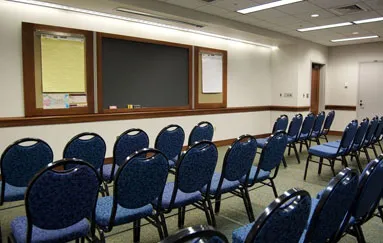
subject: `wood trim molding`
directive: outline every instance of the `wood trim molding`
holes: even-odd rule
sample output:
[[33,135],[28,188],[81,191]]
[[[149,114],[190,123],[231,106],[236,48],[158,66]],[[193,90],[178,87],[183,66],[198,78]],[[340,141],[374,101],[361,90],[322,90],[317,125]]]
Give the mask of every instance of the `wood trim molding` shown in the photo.
[[310,106],[271,106],[270,109],[272,111],[286,111],[293,112],[308,111],[310,110]]
[[329,131],[328,135],[329,133],[329,135],[338,136],[342,136],[343,134],[343,132],[341,131]]
[[325,109],[328,110],[341,110],[352,111],[356,111],[356,106],[339,105],[325,105]]

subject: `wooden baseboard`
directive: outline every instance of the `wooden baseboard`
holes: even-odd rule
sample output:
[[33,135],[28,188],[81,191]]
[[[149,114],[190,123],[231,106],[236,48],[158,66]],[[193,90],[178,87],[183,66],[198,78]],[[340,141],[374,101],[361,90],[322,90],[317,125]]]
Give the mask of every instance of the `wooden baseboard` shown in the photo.
[[338,136],[342,136],[343,134],[343,132],[341,131],[329,131],[328,135]]

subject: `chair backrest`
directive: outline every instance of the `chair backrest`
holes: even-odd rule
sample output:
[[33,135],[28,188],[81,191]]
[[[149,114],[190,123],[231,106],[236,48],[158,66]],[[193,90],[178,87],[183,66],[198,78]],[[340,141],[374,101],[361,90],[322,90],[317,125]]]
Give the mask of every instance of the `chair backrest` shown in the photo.
[[321,134],[326,135],[327,135],[330,130],[330,129],[335,117],[335,111],[330,111],[327,115],[325,120],[324,123],[323,128]]
[[[50,164],[33,178],[26,192],[25,205],[28,222],[28,227],[27,242],[30,242],[32,231],[32,225],[40,228],[49,230],[62,229],[70,226],[86,218],[92,222],[94,218],[94,213],[98,195],[98,191],[101,181],[98,173],[92,165],[84,161],[76,159],[63,159]],[[58,167],[64,166],[68,163],[77,165],[69,170],[57,171]]]
[[225,235],[222,233],[216,230],[214,227],[206,225],[196,225],[198,226],[194,226],[183,229],[172,235],[166,238],[162,241],[159,243],[227,243],[229,242]]
[[181,153],[185,137],[185,134],[183,128],[178,125],[169,125],[161,130],[157,136],[156,139],[155,144],[155,148],[159,150],[164,153],[167,157],[169,159],[173,159],[175,158]]
[[135,128],[134,129],[130,129],[121,134],[118,138],[114,145],[113,156],[114,161],[113,162],[119,166],[123,164],[128,156],[135,152],[140,150],[144,148],[148,148],[149,146],[149,138],[145,131]]
[[279,131],[269,137],[262,151],[258,165],[258,168],[263,170],[266,171],[270,171],[279,166],[283,158],[284,153],[287,145],[287,135],[284,131]]
[[372,139],[373,144],[374,143],[379,139],[381,134],[383,130],[383,119],[381,118],[379,118],[378,123],[378,125],[374,133],[374,135]]
[[314,124],[315,119],[315,115],[314,114],[310,112],[305,118],[303,122],[299,137],[302,135],[309,135],[309,134],[311,131]]
[[200,122],[199,122],[192,130],[189,136],[188,145],[191,146],[195,143],[198,142],[205,140],[208,141],[212,141],[212,140],[214,133],[214,129],[213,125],[210,122],[204,121]]
[[211,180],[214,172],[218,157],[217,147],[212,142],[206,141],[201,141],[191,146],[187,151],[183,152],[180,158],[177,163],[177,167],[175,177],[175,183],[174,190],[179,189],[183,192],[188,193],[195,192],[201,190],[206,184],[208,189],[207,193],[209,192]]
[[348,152],[351,147],[353,141],[355,137],[357,130],[358,124],[357,120],[352,120],[347,126],[344,131],[341,139],[339,149],[338,147],[338,152],[342,153],[343,154]]
[[367,132],[365,138],[365,145],[369,145],[372,140],[379,123],[378,116],[377,118],[376,116],[372,118],[368,127]]
[[310,135],[311,136],[319,137],[325,117],[325,112],[323,111],[316,116]]
[[256,220],[249,233],[246,238],[245,243],[262,243],[266,242],[281,243],[294,243],[298,242],[306,226],[310,212],[311,202],[310,194],[306,191],[294,188],[287,191],[272,202]]
[[358,128],[353,142],[352,149],[353,151],[357,151],[362,147],[364,139],[366,135],[369,124],[369,119],[367,118],[365,118],[360,124]]
[[350,209],[356,194],[358,183],[358,175],[349,168],[345,168],[335,177],[331,179],[331,180],[323,192],[310,220],[305,237],[304,242],[333,242],[340,227]]
[[288,136],[292,138],[297,139],[298,137],[299,132],[302,125],[303,118],[302,114],[296,114],[292,119],[290,123],[289,128],[287,134]]
[[24,138],[15,142],[7,147],[4,151],[1,157],[0,167],[3,182],[14,186],[21,187],[27,187],[30,181],[34,176],[38,172],[46,166],[53,161],[53,153],[51,147],[44,141],[40,139],[32,138]]
[[279,117],[278,117],[273,126],[272,134],[273,133],[274,133],[278,131],[286,131],[288,124],[288,116],[284,114]]
[[141,150],[126,158],[124,164],[120,166],[117,172],[114,185],[113,197],[113,205],[110,226],[113,226],[113,222],[118,205],[130,209],[134,209],[142,207],[151,203],[157,198],[161,201],[162,194],[167,178],[169,166],[166,156],[160,151],[156,149],[150,149],[146,148]]
[[383,183],[382,184],[383,172],[383,157],[381,154],[378,158],[368,163],[359,178],[359,182],[358,189],[352,210],[352,215],[356,220],[361,221],[367,220],[373,214],[380,199],[382,195]]
[[218,185],[218,189],[220,189],[224,178],[230,181],[235,181],[240,179],[246,175],[250,170],[254,160],[256,153],[257,149],[257,145],[256,138],[250,135],[242,135],[233,142],[226,152],[223,163],[222,168],[222,174],[221,179]]
[[95,133],[84,132],[77,135],[70,140],[66,145],[63,152],[63,158],[75,158],[83,160],[89,163],[97,169],[101,169],[105,159],[106,148],[106,144],[103,138],[99,135]]

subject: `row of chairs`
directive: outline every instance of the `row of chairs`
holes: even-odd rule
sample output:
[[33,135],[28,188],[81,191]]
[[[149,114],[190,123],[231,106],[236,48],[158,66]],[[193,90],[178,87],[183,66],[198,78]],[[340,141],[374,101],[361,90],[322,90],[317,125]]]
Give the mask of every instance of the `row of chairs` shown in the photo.
[[[287,144],[287,134],[280,131],[270,137],[263,150],[257,167],[253,165],[257,145],[255,137],[248,135],[241,136],[230,146],[226,153],[221,174],[214,173],[218,157],[217,147],[211,142],[205,141],[197,142],[181,154],[174,168],[175,178],[173,182],[167,182],[168,171],[170,167],[167,156],[159,150],[145,148],[128,156],[118,169],[114,178],[113,191],[113,196],[109,196],[97,198],[97,189],[103,181],[95,168],[83,160],[73,159],[65,159],[51,164],[35,176],[30,183],[25,196],[25,204],[27,215],[14,219],[11,224],[14,241],[36,242],[43,240],[67,241],[88,236],[91,240],[95,238],[95,229],[99,229],[101,240],[105,241],[104,232],[110,232],[115,226],[133,222],[134,243],[140,240],[140,231],[141,219],[145,219],[156,227],[162,240],[168,234],[164,215],[178,208],[178,227],[183,227],[185,218],[186,206],[192,205],[205,212],[208,224],[216,226],[213,210],[212,199],[216,202],[215,212],[219,212],[222,194],[230,192],[242,198],[250,221],[254,220],[248,188],[258,182],[272,186],[277,197],[271,169],[275,171],[275,177]],[[63,171],[56,171],[60,167],[64,167]],[[267,179],[271,183],[264,183]]]
[[[372,149],[376,158],[378,155],[375,146],[381,146],[380,143],[383,137],[383,118],[373,117],[370,122],[368,118],[363,119],[363,120],[358,127],[358,120],[351,121],[346,127],[342,136],[341,140],[330,142],[324,144],[311,147],[308,151],[308,158],[307,158],[304,176],[304,180],[306,179],[309,162],[319,163],[318,174],[321,174],[322,166],[325,165],[330,166],[333,173],[335,175],[334,165],[337,160],[341,161],[344,167],[348,167],[347,156],[351,156],[351,159],[355,158],[360,172],[363,170],[360,161],[360,153],[364,152],[368,161],[371,160],[367,149]],[[319,157],[319,161],[312,160],[314,156]],[[328,164],[324,164],[324,159],[329,160]]]

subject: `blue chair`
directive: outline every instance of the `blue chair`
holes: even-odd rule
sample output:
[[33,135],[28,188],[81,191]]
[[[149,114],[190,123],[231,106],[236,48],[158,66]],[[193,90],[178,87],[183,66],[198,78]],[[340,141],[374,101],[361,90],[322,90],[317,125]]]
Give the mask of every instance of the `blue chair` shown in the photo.
[[200,122],[192,129],[192,130],[189,136],[188,142],[188,146],[192,146],[194,143],[199,142],[204,140],[208,141],[212,141],[214,133],[214,129],[213,125],[210,122],[204,121]]
[[[383,148],[381,142],[383,139],[383,129],[381,134],[377,140],[377,144],[380,148],[380,149],[383,154]],[[383,116],[379,119],[383,120]]]
[[223,163],[222,169],[222,173],[214,173],[211,183],[211,186],[209,191],[209,195],[206,195],[207,187],[204,187],[202,191],[205,195],[215,200],[215,213],[219,213],[220,209],[221,199],[222,194],[227,193],[231,193],[242,198],[250,221],[254,221],[254,217],[252,209],[250,205],[251,203],[247,188],[247,183],[241,183],[240,180],[248,175],[256,154],[257,146],[255,137],[248,135],[242,135],[233,142],[226,152]]
[[175,165],[182,150],[183,145],[185,137],[185,134],[183,128],[178,125],[169,125],[161,130],[157,136],[155,142],[155,148],[159,150],[165,154],[169,160],[169,164],[170,168],[174,168]]
[[376,116],[371,119],[371,120],[365,137],[363,143],[361,151],[362,153],[363,151],[368,161],[370,161],[371,160],[367,150],[371,144],[376,130],[378,128],[379,122],[379,118]]
[[378,119],[378,125],[369,143],[364,146],[365,149],[372,149],[374,153],[375,157],[378,157],[378,154],[376,150],[375,145],[378,145],[381,134],[383,130],[383,118],[379,118],[381,119]]
[[163,190],[166,182],[169,168],[168,160],[164,154],[158,150],[154,149],[143,149],[127,157],[125,161],[119,168],[116,174],[113,189],[113,196],[103,197],[99,198],[97,202],[95,221],[100,229],[101,240],[105,242],[104,232],[109,232],[116,226],[133,222],[133,234],[134,242],[140,242],[140,233],[141,219],[145,218],[149,222],[157,228],[161,241],[164,237],[162,221],[164,221],[163,214],[158,210],[153,210],[159,206],[150,204],[156,199],[159,204],[161,203]]
[[322,111],[316,117],[312,128],[308,137],[309,145],[310,148],[311,146],[311,142],[314,141],[318,144],[316,145],[320,145],[320,141],[319,138],[321,135],[322,128],[324,121],[325,117],[325,113],[326,112]]
[[[89,164],[81,160],[73,159],[64,159],[50,164],[36,175],[29,184],[25,198],[25,204],[26,216],[16,217],[11,223],[11,228],[12,232],[9,238],[10,241],[19,243],[46,242],[65,242],[87,238],[92,241],[95,240],[95,226],[94,221],[95,207],[101,180],[97,171]],[[76,165],[68,170],[57,170],[68,164]]]
[[[77,135],[72,138],[66,145],[63,152],[63,158],[75,158],[83,160],[91,164],[100,174],[101,177],[103,173],[103,166],[105,158],[106,148],[106,144],[103,138],[99,135],[95,133],[85,132]],[[102,186],[100,187],[100,191],[102,195],[109,195],[108,187],[104,180]],[[69,167],[72,165],[68,165]]]
[[299,137],[298,137],[302,123],[303,118],[302,114],[296,114],[291,121],[289,127],[287,134],[288,138],[288,143],[287,145],[289,149],[288,150],[288,155],[290,155],[290,151],[292,147],[293,148],[295,155],[297,159],[298,163],[300,163],[300,160],[296,145],[297,142]]
[[237,229],[233,231],[232,235],[233,243],[297,243],[299,240],[306,226],[310,214],[311,202],[311,198],[308,192],[294,188],[287,191],[279,197],[274,200],[254,222]]
[[[178,209],[178,227],[181,228],[184,226],[184,220],[187,205],[194,205],[195,207],[204,211],[209,225],[215,226],[215,219],[210,198],[204,196],[201,192],[205,186],[206,188],[206,195],[209,195],[210,185],[217,161],[218,157],[218,152],[216,147],[211,141],[201,141],[191,146],[188,150],[183,152],[175,167],[175,180],[166,184],[163,195],[158,211],[162,211],[165,213],[169,213],[176,208]],[[164,220],[164,232],[167,237],[167,230],[166,223]]]
[[328,142],[328,140],[327,136],[330,130],[330,129],[335,117],[335,111],[330,111],[326,117],[325,121],[324,122],[323,128],[320,134],[319,138],[323,138],[322,137]]
[[309,136],[314,124],[315,119],[315,115],[314,114],[310,112],[305,118],[303,122],[302,127],[298,136],[298,141],[296,142],[300,144],[300,147],[299,152],[302,152],[302,149],[304,143],[308,152],[309,149],[309,145],[308,143],[309,139]]
[[[273,189],[274,196],[278,197],[274,181],[278,173],[280,164],[287,145],[287,136],[285,132],[281,131],[277,131],[276,133],[270,136],[263,149],[257,166],[252,166],[248,176],[241,179],[241,183],[246,183],[247,179],[247,187],[250,188],[256,184],[256,183],[260,183],[264,185],[269,186]],[[269,183],[265,182],[265,181],[269,180]],[[248,206],[251,207],[251,204]]]
[[[309,162],[319,163],[318,170],[318,174],[321,174],[322,165],[330,166],[330,167],[335,177],[335,172],[334,168],[335,160],[341,160],[344,167],[348,167],[346,156],[350,152],[351,146],[356,134],[358,124],[356,119],[348,124],[343,133],[343,135],[338,147],[333,147],[324,145],[320,145],[314,146],[309,149],[309,154],[307,159],[306,164],[304,175],[304,180],[306,180],[307,173]],[[311,159],[314,156],[319,157],[319,162]],[[324,159],[328,160],[330,164],[324,164]]]
[[0,205],[3,205],[3,202],[9,202],[23,200],[28,185],[33,176],[38,172],[53,161],[53,152],[49,145],[44,140],[33,138],[24,138],[15,142],[6,148],[1,157],[0,166],[2,178],[0,190],[1,190],[0,201]]
[[365,168],[362,174],[360,175],[358,188],[354,202],[351,208],[351,217],[350,219],[343,229],[346,229],[346,233],[350,234],[356,237],[359,242],[365,242],[365,240],[362,228],[363,224],[365,223],[374,216],[374,213],[378,206],[380,200],[382,196],[383,185],[382,181],[383,175],[383,157],[381,154],[378,158],[370,162]]
[[168,237],[159,243],[229,243],[225,235],[222,233],[218,231],[211,226],[207,225],[197,225],[199,226],[194,226],[186,228],[181,230],[175,234]]
[[311,211],[307,227],[301,237],[300,242],[302,243],[317,242],[336,242],[338,232],[343,222],[347,216],[356,194],[358,183],[358,175],[349,168],[345,168],[333,178],[331,180],[324,190],[319,194],[319,198],[312,198]]
[[135,152],[145,148],[149,148],[149,137],[144,131],[140,129],[134,128],[135,129],[130,129],[122,133],[117,139],[114,145],[113,152],[113,160],[112,164],[107,164],[103,166],[103,180],[109,183],[112,182],[117,171],[119,166],[121,166],[125,161],[127,157]]

